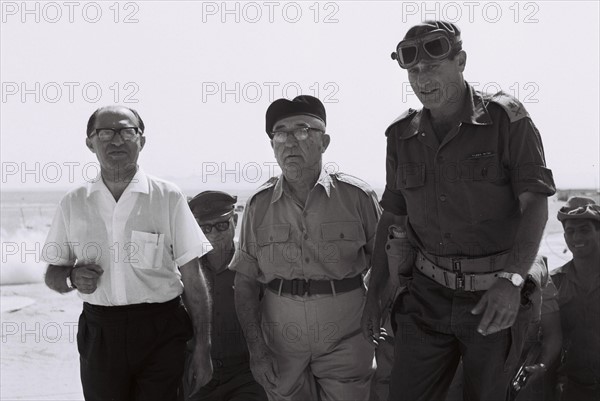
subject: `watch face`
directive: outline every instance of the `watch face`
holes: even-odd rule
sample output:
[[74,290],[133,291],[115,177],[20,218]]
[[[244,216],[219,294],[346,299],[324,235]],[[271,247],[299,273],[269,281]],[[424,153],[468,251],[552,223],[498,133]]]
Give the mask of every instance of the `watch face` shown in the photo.
[[523,282],[524,281],[522,277],[518,274],[514,273],[516,274],[513,274],[511,279],[512,283],[516,286],[520,286]]

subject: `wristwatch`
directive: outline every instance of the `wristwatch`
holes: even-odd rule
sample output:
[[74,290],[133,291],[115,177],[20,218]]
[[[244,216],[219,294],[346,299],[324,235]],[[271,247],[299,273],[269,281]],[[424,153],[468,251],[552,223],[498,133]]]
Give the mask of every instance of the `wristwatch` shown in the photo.
[[67,287],[72,290],[77,288],[76,287],[72,282],[71,277],[71,276],[73,269],[73,267],[67,276],[66,279],[66,281]]
[[524,281],[523,277],[519,274],[517,273],[513,273],[501,272],[497,274],[497,277],[506,279],[510,281],[513,285],[519,288],[523,287]]

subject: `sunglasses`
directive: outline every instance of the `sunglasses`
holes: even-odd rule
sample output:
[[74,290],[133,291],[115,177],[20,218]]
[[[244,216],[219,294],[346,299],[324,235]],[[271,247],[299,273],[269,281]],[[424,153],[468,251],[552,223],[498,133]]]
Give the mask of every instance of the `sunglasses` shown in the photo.
[[452,37],[444,30],[439,29],[427,33],[417,38],[404,40],[397,45],[396,52],[392,53],[391,58],[397,61],[401,68],[406,69],[410,68],[417,64],[421,59],[436,60],[441,60],[450,56],[455,50],[454,44],[460,46],[460,37]]
[[[199,224],[204,234],[208,234],[212,232],[213,226],[217,231],[222,232],[228,230],[230,226],[230,224],[229,220],[226,221],[218,222],[214,224]],[[199,223],[198,218],[197,221]]]

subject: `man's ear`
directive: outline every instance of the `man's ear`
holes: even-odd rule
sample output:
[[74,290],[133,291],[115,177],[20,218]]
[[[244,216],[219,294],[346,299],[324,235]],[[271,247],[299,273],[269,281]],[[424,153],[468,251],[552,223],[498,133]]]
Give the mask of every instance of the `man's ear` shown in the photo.
[[324,153],[325,151],[328,147],[330,143],[330,136],[327,134],[323,134],[322,137],[322,146],[321,153]]
[[239,214],[235,213],[233,215],[234,226],[237,226],[238,220],[238,215]]
[[140,138],[140,150],[143,149],[146,141],[146,137],[143,135],[141,135]]
[[458,59],[458,64],[460,72],[464,72],[465,66],[466,68],[467,55],[465,51],[463,50],[462,50],[458,52],[456,56]]
[[96,151],[93,145],[93,144],[92,140],[88,137],[86,139],[86,145],[90,150],[92,153],[96,153]]

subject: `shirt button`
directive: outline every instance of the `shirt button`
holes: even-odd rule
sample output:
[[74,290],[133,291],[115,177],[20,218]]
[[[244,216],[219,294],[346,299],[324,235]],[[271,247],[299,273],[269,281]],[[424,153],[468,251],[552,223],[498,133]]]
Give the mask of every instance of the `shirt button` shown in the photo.
[[273,241],[273,237],[271,235],[270,237],[270,241]]
[[303,240],[308,240],[308,234],[305,234],[303,238],[305,239]]
[[340,233],[340,238],[343,239],[345,237],[343,233]]
[[443,202],[445,202],[447,198],[446,195],[442,194],[443,195],[440,195],[439,199]]
[[427,135],[423,132],[422,134],[421,132],[421,136],[425,136]]
[[307,258],[305,258],[305,262],[308,263],[310,262],[310,260],[307,256]]

